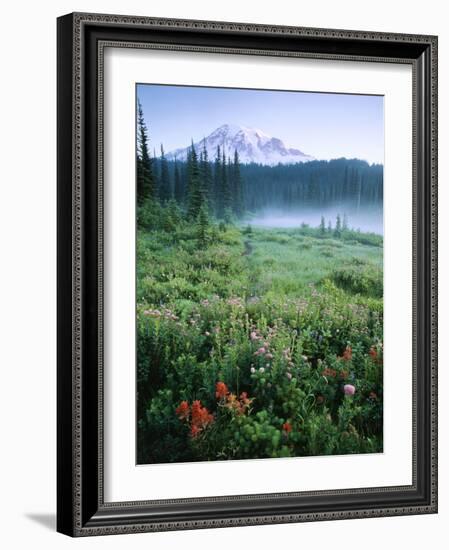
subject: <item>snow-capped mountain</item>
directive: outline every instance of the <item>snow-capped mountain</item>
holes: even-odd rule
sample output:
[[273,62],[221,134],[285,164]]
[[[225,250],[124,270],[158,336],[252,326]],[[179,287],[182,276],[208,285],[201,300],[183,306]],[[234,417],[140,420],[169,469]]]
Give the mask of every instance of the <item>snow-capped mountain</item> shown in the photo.
[[[256,163],[266,165],[289,164],[300,163],[315,160],[312,156],[306,154],[298,149],[287,147],[281,139],[267,135],[259,129],[227,124],[224,124],[215,130],[208,136],[194,144],[195,148],[198,153],[205,147],[210,161],[216,158],[218,145],[228,158],[233,156],[236,149],[241,163]],[[165,157],[169,160],[177,159],[185,162],[190,146],[169,152]]]

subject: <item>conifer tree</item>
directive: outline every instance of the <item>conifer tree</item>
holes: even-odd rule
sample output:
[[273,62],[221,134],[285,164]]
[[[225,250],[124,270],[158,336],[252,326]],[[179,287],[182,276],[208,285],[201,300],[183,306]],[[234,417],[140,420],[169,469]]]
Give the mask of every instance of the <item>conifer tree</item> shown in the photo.
[[164,210],[164,215],[165,213],[163,225],[165,231],[170,232],[174,231],[178,225],[181,219],[181,213],[179,207],[174,199],[170,199],[167,204]]
[[348,219],[346,213],[343,216],[342,230],[345,231],[349,230],[348,229]]
[[337,214],[336,221],[336,225],[334,230],[334,234],[336,237],[340,237],[341,235],[341,221],[340,214]]
[[197,218],[197,237],[199,241],[202,245],[206,245],[208,238],[208,230],[210,225],[208,213],[207,209],[206,204],[203,204],[200,209]]
[[201,183],[201,189],[203,196],[203,200],[210,210],[212,210],[212,174],[207,151],[206,146],[205,140],[203,140],[203,149],[201,153],[200,161]]
[[320,227],[319,225],[320,232],[321,234],[325,234],[326,230],[325,220],[324,216],[321,216]]
[[141,204],[147,199],[153,199],[156,195],[156,191],[155,180],[153,170],[153,161],[149,154],[148,143],[149,140],[147,127],[145,121],[141,103],[138,100],[137,119],[137,185],[137,199],[139,204]]
[[235,214],[238,218],[242,217],[244,208],[243,203],[243,191],[239,157],[237,150],[234,150],[234,158],[232,172],[232,194],[233,210]]
[[178,163],[176,158],[175,157],[174,166],[174,177],[173,196],[177,203],[180,204],[182,203],[183,193],[180,173]]
[[220,146],[217,146],[217,151],[214,163],[214,182],[213,197],[214,213],[217,218],[222,218],[223,209],[221,193],[221,151]]
[[232,198],[230,186],[229,175],[229,170],[224,148],[223,149],[222,153],[221,166],[220,193],[221,197],[222,210],[221,217],[223,218],[225,215],[229,218],[232,211]]
[[160,169],[160,188],[159,195],[161,202],[166,202],[172,198],[172,191],[171,187],[167,160],[165,156],[163,145],[161,144]]
[[203,204],[204,198],[201,187],[200,172],[197,154],[192,140],[191,148],[188,157],[188,217],[194,220],[196,219]]

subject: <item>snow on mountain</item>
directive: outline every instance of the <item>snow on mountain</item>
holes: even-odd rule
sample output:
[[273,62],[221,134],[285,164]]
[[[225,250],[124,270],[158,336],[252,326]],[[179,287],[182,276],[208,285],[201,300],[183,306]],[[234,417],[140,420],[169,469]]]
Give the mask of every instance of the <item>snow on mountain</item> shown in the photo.
[[[241,163],[256,163],[265,165],[290,164],[305,162],[315,160],[312,156],[308,155],[297,149],[287,147],[281,139],[269,136],[259,129],[228,124],[224,124],[215,130],[208,136],[194,144],[195,148],[198,152],[202,151],[205,145],[209,160],[215,159],[218,145],[228,158],[233,156],[236,149]],[[178,159],[184,162],[187,158],[189,147],[185,147],[169,152],[166,156],[168,160]]]

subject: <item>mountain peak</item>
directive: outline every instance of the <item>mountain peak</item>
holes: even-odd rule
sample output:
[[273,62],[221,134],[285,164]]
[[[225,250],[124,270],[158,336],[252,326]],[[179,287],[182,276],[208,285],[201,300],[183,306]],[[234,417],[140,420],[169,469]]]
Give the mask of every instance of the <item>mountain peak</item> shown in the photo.
[[[210,135],[193,144],[197,150],[206,149],[209,159],[214,159],[217,153],[217,148],[224,152],[227,157],[232,157],[237,150],[241,163],[255,163],[267,165],[288,164],[300,163],[315,160],[312,156],[305,154],[298,149],[286,147],[281,139],[270,136],[258,128],[253,128],[227,123],[218,127]],[[187,160],[189,146],[169,152],[166,156],[168,160]]]

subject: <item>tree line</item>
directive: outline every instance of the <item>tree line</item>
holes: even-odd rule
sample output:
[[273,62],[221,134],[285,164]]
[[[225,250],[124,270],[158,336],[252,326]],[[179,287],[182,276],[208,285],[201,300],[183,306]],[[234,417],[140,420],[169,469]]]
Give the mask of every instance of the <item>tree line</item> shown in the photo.
[[343,158],[327,161],[311,161],[303,163],[289,165],[263,166],[255,164],[243,165],[241,172],[245,184],[243,188],[245,210],[256,211],[268,206],[281,208],[295,208],[301,205],[306,206],[320,205],[324,207],[340,203],[351,203],[354,207],[373,204],[381,204],[383,199],[383,165],[370,165],[366,162],[358,159],[349,159]]

